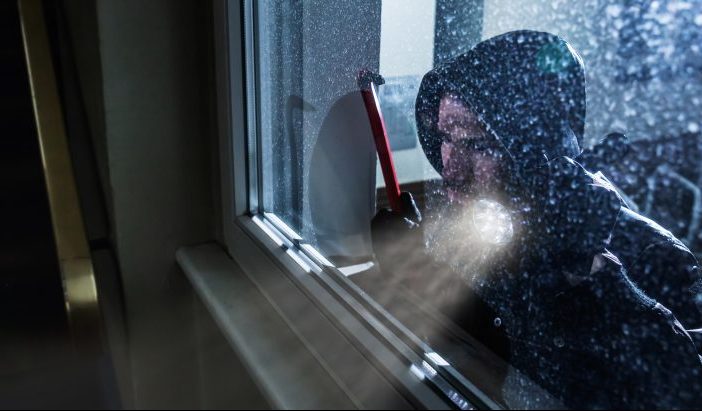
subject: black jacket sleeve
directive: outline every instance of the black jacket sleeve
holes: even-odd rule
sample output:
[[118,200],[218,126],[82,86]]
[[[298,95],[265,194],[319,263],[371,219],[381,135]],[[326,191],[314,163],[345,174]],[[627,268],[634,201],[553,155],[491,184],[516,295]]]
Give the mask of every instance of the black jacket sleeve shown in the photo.
[[689,330],[702,328],[702,276],[699,269],[697,260],[687,248],[676,240],[668,239],[651,244],[645,248],[628,270],[632,278],[647,294],[672,311],[685,328]]
[[[571,408],[655,409],[662,408],[698,408],[702,406],[702,364],[690,336],[670,311],[641,292],[628,277],[616,258],[612,256],[611,261],[600,270],[558,293],[542,292],[544,281],[531,282],[532,289],[524,289],[529,293],[548,297],[535,300],[527,307],[530,327],[525,328],[514,339],[519,343],[513,360],[524,372]],[[540,276],[558,276],[560,270],[541,271]]]

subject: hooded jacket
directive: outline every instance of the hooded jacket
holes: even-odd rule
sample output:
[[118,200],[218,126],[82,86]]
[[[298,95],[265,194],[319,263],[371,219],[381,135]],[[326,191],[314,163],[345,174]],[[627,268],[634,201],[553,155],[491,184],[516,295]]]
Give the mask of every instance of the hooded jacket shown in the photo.
[[443,135],[437,130],[439,102],[444,94],[451,93],[460,97],[478,116],[484,126],[500,140],[510,155],[521,167],[536,166],[548,160],[566,156],[575,159],[580,153],[580,147],[584,134],[586,105],[585,92],[585,73],[582,59],[568,43],[553,34],[530,31],[518,31],[505,34],[480,43],[471,50],[436,68],[425,75],[416,100],[416,116],[419,139],[430,162],[440,173],[442,168],[440,150]]
[[[583,60],[566,41],[552,34],[532,31],[515,31],[482,42],[468,52],[436,68],[424,76],[416,102],[416,115],[419,138],[428,159],[438,172],[442,172],[441,147],[443,136],[437,129],[439,101],[447,92],[458,96],[474,111],[487,130],[500,141],[512,162],[510,166],[515,173],[528,176],[532,171],[562,157],[577,159],[584,136],[586,109],[585,73]],[[605,207],[595,210],[596,218],[611,228],[612,239],[607,248],[620,259],[634,283],[648,295],[673,311],[688,330],[702,329],[702,279],[695,256],[674,236],[654,222],[627,208],[618,201],[615,207]],[[602,174],[590,174],[596,183],[616,197],[616,190]],[[567,196],[565,188],[557,197]]]
[[[701,363],[692,340],[674,315],[684,318],[686,329],[700,328],[697,293],[700,282],[693,255],[668,232],[622,206],[614,188],[602,175],[589,173],[573,160],[580,154],[585,122],[585,79],[583,61],[566,41],[547,33],[520,30],[482,42],[468,52],[425,74],[416,102],[416,116],[419,139],[430,163],[442,173],[441,146],[444,137],[437,128],[439,100],[448,93],[457,96],[475,112],[487,131],[498,139],[510,160],[509,168],[527,189],[540,190],[543,179],[530,179],[538,170],[551,169],[553,164],[564,165],[577,175],[562,175],[543,193],[554,207],[536,210],[552,219],[532,224],[549,228],[539,232],[525,246],[535,251],[507,270],[513,271],[495,278],[510,278],[487,292],[477,292],[489,308],[483,311],[502,318],[508,362],[569,407],[599,408],[700,407]],[[572,256],[592,258],[595,252],[606,256],[606,265],[590,272],[591,260],[583,263],[589,269],[574,280],[563,273],[571,270]],[[505,346],[493,332],[485,343],[489,346]],[[471,320],[470,324],[489,324],[493,319]],[[526,397],[516,394],[516,407]],[[392,267],[379,257],[381,268]]]

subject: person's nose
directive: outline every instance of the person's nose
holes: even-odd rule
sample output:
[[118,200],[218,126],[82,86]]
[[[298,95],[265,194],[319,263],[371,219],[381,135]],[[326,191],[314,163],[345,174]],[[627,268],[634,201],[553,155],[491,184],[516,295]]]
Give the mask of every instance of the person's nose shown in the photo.
[[452,169],[449,164],[444,164],[444,166],[442,170],[442,177],[445,181],[449,181],[453,180],[456,174],[455,170]]
[[465,158],[461,160],[461,154],[455,144],[446,142],[442,148],[442,154],[444,166],[442,170],[442,177],[448,181],[453,181],[461,178],[461,174],[466,164],[460,164],[466,161]]
[[442,173],[442,177],[445,179],[449,178],[454,173],[452,161],[455,156],[455,147],[451,142],[445,141],[441,147],[441,153],[443,165]]

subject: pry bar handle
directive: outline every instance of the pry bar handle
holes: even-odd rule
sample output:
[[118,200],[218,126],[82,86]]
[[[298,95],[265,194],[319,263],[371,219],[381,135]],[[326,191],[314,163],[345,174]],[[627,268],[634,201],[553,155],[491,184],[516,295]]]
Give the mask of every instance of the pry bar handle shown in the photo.
[[358,83],[369,119],[386,187],[387,194],[390,206],[392,211],[397,214],[401,214],[405,211],[401,199],[401,191],[395,167],[385,124],[376,90],[376,86],[386,83],[381,75],[366,70],[359,72]]

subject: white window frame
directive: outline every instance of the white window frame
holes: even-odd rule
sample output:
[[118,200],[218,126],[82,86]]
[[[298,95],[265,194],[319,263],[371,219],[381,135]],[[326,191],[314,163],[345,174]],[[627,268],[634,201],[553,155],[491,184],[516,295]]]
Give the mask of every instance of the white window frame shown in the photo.
[[[500,407],[452,368],[437,358],[430,348],[371,299],[275,216],[257,213],[261,190],[259,161],[260,139],[257,135],[257,124],[256,107],[256,86],[250,80],[255,72],[255,0],[235,1],[215,0],[215,25],[216,69],[223,241],[227,252],[314,355],[330,376],[343,388],[353,406],[366,407],[383,406],[379,392],[369,392],[368,385],[355,382],[359,367],[369,367],[362,374],[376,378],[371,391],[387,390],[387,398],[399,397],[393,404],[403,403],[418,408],[465,408],[474,407],[496,409]],[[238,38],[231,33],[242,33],[242,41],[229,41]],[[314,376],[306,376],[314,387]],[[179,260],[188,260],[187,256],[180,256]]]

